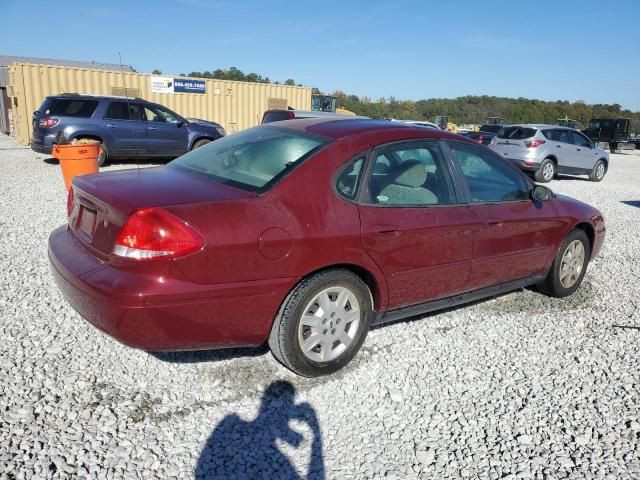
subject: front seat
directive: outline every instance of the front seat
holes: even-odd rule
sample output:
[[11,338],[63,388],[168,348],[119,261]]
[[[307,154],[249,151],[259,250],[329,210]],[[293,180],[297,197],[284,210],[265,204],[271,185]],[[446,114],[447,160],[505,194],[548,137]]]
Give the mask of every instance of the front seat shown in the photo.
[[392,182],[382,189],[377,196],[377,203],[381,204],[396,205],[413,205],[438,204],[438,198],[432,191],[425,188],[423,186],[427,178],[426,166],[417,160],[406,160],[400,166],[397,172],[390,172],[394,178]]

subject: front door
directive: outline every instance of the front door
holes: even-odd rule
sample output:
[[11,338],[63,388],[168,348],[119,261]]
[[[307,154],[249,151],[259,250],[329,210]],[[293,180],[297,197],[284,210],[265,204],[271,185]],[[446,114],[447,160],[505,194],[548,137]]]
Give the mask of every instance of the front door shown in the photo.
[[466,182],[469,203],[478,220],[480,227],[475,237],[473,252],[473,262],[468,284],[469,289],[476,289],[523,278],[543,272],[550,265],[555,253],[557,213],[551,202],[535,202],[531,200],[529,183],[521,172],[489,150],[466,142],[446,142],[451,151],[455,166]]
[[156,105],[144,105],[144,111],[146,119],[147,139],[147,151],[150,156],[158,156],[177,157],[187,152],[188,144],[188,132],[186,127],[181,120],[168,110]]
[[474,235],[477,225],[474,213],[468,205],[458,204],[451,180],[450,170],[436,141],[421,140],[389,144],[374,151],[359,206],[363,247],[385,274],[389,291],[389,310],[453,295],[465,290],[471,266]]
[[598,154],[592,150],[590,140],[580,132],[571,132],[571,138],[574,150],[572,157],[568,163],[568,166],[574,168],[576,173],[584,173],[592,170],[596,162],[599,158]]

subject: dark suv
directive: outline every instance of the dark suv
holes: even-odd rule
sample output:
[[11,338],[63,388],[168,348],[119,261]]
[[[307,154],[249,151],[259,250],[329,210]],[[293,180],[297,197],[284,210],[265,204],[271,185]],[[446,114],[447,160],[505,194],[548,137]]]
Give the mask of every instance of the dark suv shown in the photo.
[[47,97],[38,111],[34,112],[30,146],[36,152],[50,154],[54,143],[62,136],[68,140],[87,138],[101,141],[103,149],[99,161],[101,166],[109,158],[154,157],[177,157],[191,150],[224,136],[226,132],[222,126],[214,122],[196,119],[186,119],[165,107],[139,98],[72,94],[62,94]]

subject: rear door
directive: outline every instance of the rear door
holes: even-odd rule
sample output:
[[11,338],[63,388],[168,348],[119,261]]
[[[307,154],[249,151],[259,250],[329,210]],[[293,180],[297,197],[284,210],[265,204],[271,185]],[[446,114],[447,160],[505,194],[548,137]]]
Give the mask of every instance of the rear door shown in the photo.
[[389,290],[389,308],[393,309],[453,295],[465,290],[471,266],[474,232],[477,227],[476,217],[469,206],[459,204],[454,190],[450,168],[437,142],[421,140],[395,143],[379,147],[372,154],[360,200],[361,235],[363,247],[385,274]]
[[140,105],[134,102],[118,101],[112,101],[107,108],[104,118],[104,124],[107,147],[111,156],[133,157],[137,156],[144,155],[146,147],[146,131],[145,124],[141,125],[140,109]]
[[550,264],[555,252],[554,247],[557,213],[551,202],[534,202],[530,199],[529,184],[524,175],[511,164],[502,160],[486,148],[464,142],[451,141],[446,142],[458,173],[462,179],[469,203],[479,222],[479,227],[473,247],[473,262],[467,286],[472,290],[524,278],[544,271]]
[[574,149],[573,145],[571,141],[570,130],[560,128],[558,129],[553,129],[551,133],[553,137],[555,146],[550,153],[556,156],[558,167],[558,171],[563,171],[566,167],[570,168]]
[[148,154],[152,156],[158,156],[177,157],[187,152],[188,148],[188,132],[184,123],[174,114],[168,110],[156,105],[144,104],[143,115],[146,121],[146,129],[147,135],[146,146]]

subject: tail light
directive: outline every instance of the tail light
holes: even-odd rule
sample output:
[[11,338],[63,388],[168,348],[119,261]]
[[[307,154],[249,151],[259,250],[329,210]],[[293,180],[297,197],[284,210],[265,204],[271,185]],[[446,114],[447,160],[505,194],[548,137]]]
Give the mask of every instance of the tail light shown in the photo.
[[59,123],[59,119],[55,118],[42,118],[44,119],[40,119],[38,124],[40,128],[51,128],[55,126]]
[[73,187],[70,187],[68,192],[67,201],[67,215],[70,216],[73,210],[74,206],[74,191]]
[[545,143],[545,141],[544,140],[534,139],[532,140],[525,140],[524,143],[527,148],[536,148],[541,145]]
[[183,221],[163,209],[157,208],[146,208],[134,212],[129,218],[116,239],[113,254],[122,257],[137,260],[153,260],[175,258],[195,252],[203,247],[204,241],[200,235]]
[[478,143],[482,144],[484,140],[484,136],[480,135],[477,140]]

